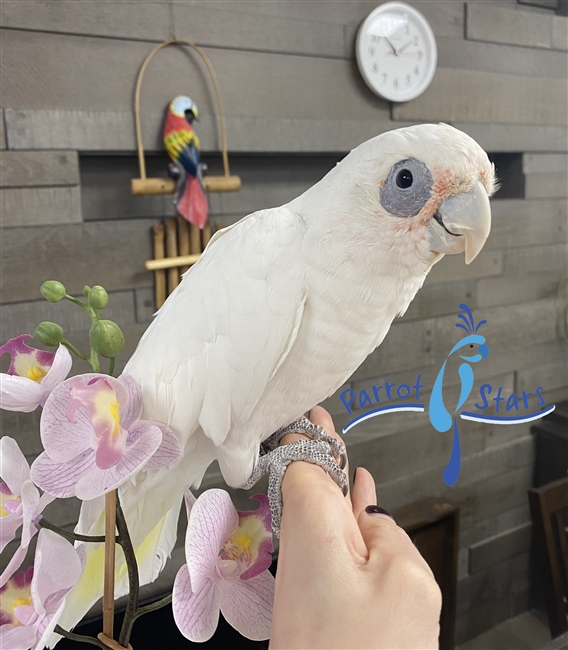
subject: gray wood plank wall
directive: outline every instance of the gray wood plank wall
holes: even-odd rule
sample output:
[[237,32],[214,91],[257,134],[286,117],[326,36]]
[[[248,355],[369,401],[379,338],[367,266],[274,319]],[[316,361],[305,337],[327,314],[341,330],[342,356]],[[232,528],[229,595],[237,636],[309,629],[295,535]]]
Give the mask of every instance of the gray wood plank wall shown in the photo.
[[[130,353],[153,314],[152,277],[142,266],[151,254],[150,226],[173,211],[170,197],[131,197],[129,179],[138,175],[132,111],[133,87],[142,61],[155,43],[174,36],[201,44],[217,70],[225,104],[232,169],[244,179],[241,193],[211,196],[211,220],[219,228],[255,210],[285,203],[321,178],[349,149],[382,132],[418,121],[447,121],[467,132],[489,151],[522,154],[524,197],[492,200],[493,228],[485,250],[469,268],[456,256],[438,263],[403,319],[394,324],[384,344],[364,362],[345,387],[361,390],[381,381],[406,382],[420,373],[425,386],[431,386],[453,336],[457,305],[465,300],[487,324],[491,353],[477,377],[509,393],[544,385],[548,402],[566,399],[566,346],[558,330],[562,301],[556,294],[567,265],[567,18],[556,14],[553,0],[521,4],[512,0],[482,2],[413,0],[433,27],[438,43],[438,70],[430,88],[417,100],[393,106],[371,94],[357,73],[353,47],[359,24],[378,3],[366,0],[302,2],[249,0],[206,2],[85,0],[81,2],[4,0],[0,5],[3,43],[0,121],[1,265],[1,341],[33,328],[42,319],[60,320],[69,336],[85,344],[87,325],[69,308],[40,301],[39,286],[46,277],[60,279],[77,295],[85,284],[103,283],[111,293],[109,316],[124,325]],[[451,437],[435,433],[419,413],[408,413],[369,420],[346,435],[352,467],[362,463],[376,474],[381,504],[391,509],[431,495],[443,496],[460,506],[461,522],[457,640],[461,643],[527,607],[530,519],[525,492],[532,479],[533,452],[529,426],[502,427],[472,423],[462,438],[463,468],[458,484],[450,490],[440,478],[450,450]],[[152,60],[142,91],[142,125],[149,175],[166,175],[161,135],[165,105],[177,94],[190,93],[200,108],[199,132],[212,174],[220,169],[217,113],[211,81],[193,53],[170,47]],[[16,436],[30,460],[40,451],[37,414],[2,413],[2,434]],[[51,515],[60,525],[71,526],[78,506],[70,501],[53,503]],[[326,401],[339,429],[349,420],[337,392]],[[179,551],[156,589],[166,589],[182,557]],[[214,467],[207,475],[203,489],[220,483]],[[456,378],[448,384],[448,396],[459,394]]]

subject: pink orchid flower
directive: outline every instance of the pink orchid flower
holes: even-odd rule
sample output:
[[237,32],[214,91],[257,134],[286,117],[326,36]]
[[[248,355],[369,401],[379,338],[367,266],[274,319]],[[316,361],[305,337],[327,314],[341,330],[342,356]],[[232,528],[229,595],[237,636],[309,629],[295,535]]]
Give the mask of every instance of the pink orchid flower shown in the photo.
[[0,577],[0,586],[4,586],[7,581],[20,566],[25,558],[30,541],[37,531],[36,523],[39,516],[46,506],[56,498],[45,493],[42,497],[30,478],[30,468],[16,441],[6,436],[0,440],[0,476],[2,480],[0,484],[0,553],[16,536],[16,531],[22,525],[21,543]]
[[2,640],[2,648],[9,650],[43,650],[47,644],[62,613],[65,605],[65,596],[78,582],[83,570],[83,561],[79,554],[69,542],[50,530],[42,529],[39,534],[35,557],[34,566],[24,573],[19,573],[0,589],[0,636]]
[[42,351],[31,347],[24,343],[24,339],[33,338],[28,334],[24,334],[12,339],[0,347],[0,356],[4,354],[10,354],[11,362],[7,373],[0,374],[0,408],[12,411],[31,412],[39,406],[43,406],[47,398],[54,388],[66,378],[71,369],[72,361],[70,353],[64,346],[60,345],[56,353]]
[[158,423],[139,419],[142,412],[142,400],[140,388],[131,377],[124,375],[119,379],[100,374],[90,373],[68,379],[57,387],[46,401],[40,423],[41,437],[45,450],[34,462],[31,469],[32,480],[43,490],[60,498],[75,496],[83,500],[91,500],[116,488],[142,469],[156,469],[170,464],[180,456],[179,443],[170,429]]
[[187,564],[183,565],[176,577],[173,590],[173,612],[175,621],[183,636],[195,642],[203,642],[211,638],[217,627],[220,610],[228,623],[246,637],[253,640],[269,639],[274,595],[274,578],[268,570],[271,563],[272,543],[271,522],[268,499],[263,495],[252,496],[261,506],[255,511],[241,512],[236,510],[228,493],[217,488],[203,492],[195,502],[186,492],[186,502],[189,520],[186,537],[185,550]]

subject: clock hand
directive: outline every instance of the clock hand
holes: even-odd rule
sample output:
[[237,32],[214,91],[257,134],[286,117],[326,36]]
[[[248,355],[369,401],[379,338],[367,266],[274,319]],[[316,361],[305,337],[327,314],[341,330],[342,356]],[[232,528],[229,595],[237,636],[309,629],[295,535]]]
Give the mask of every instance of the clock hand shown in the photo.
[[392,50],[395,55],[398,55],[398,53],[395,47],[387,37],[384,37],[388,44],[391,48]]
[[414,39],[413,37],[412,39],[411,39],[399,49],[395,51],[396,56],[397,55],[400,55],[409,45],[413,43]]

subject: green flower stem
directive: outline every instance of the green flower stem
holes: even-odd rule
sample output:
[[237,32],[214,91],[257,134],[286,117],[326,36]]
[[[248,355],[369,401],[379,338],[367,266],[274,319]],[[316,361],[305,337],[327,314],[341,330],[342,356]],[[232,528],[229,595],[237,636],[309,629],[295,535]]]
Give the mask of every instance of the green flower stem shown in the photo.
[[64,338],[61,342],[62,345],[66,346],[69,350],[82,359],[89,362],[90,364],[90,360],[88,356],[78,350],[75,346],[65,339]]
[[118,542],[123,550],[128,573],[129,585],[129,590],[127,603],[124,617],[118,643],[124,647],[128,647],[133,625],[135,620],[139,597],[139,577],[138,568],[133,545],[128,529],[126,520],[122,509],[117,490],[117,497],[116,504],[117,508],[116,519],[118,534]]
[[91,354],[90,358],[87,358],[87,360],[90,364],[95,372],[99,373],[101,372],[100,361],[98,355],[95,350],[91,347]]
[[173,594],[169,594],[169,595],[160,600],[142,607],[138,608],[134,615],[134,620],[145,614],[150,613],[166,606],[170,604],[172,601]]
[[113,377],[115,365],[115,357],[111,357],[109,360],[109,365],[108,374]]
[[63,297],[67,300],[79,306],[87,312],[91,317],[91,319],[94,315],[94,313],[91,307],[86,303],[68,294],[67,294]]
[[76,634],[68,631],[58,625],[55,625],[54,632],[68,639],[81,643],[85,643],[97,646],[103,650],[110,650],[108,646],[99,640],[92,637]]
[[79,541],[94,543],[104,543],[105,539],[105,535],[97,536],[90,536],[78,534],[71,532],[59,527],[42,517],[36,525],[40,528],[44,528],[53,531],[64,538],[71,543]]

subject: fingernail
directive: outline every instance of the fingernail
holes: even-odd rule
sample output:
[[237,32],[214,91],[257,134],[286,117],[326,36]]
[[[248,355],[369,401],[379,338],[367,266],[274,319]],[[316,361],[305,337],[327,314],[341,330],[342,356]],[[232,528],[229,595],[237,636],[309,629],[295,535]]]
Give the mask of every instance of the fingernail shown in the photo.
[[357,472],[357,471],[359,468],[360,467],[356,467],[354,471],[353,478],[353,484],[355,485],[356,478]]
[[366,513],[370,514],[371,515],[383,515],[388,517],[393,521],[395,521],[391,514],[385,509],[379,506],[375,505],[370,505],[365,508]]
[[345,498],[348,495],[349,491],[348,484],[344,485],[342,489],[343,495]]

